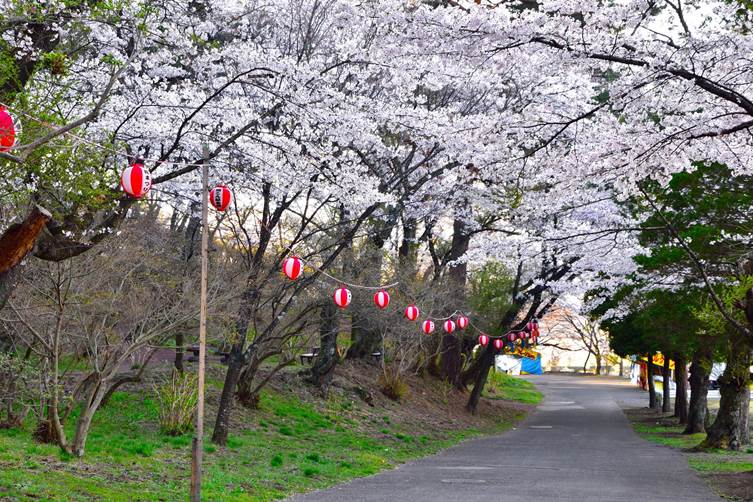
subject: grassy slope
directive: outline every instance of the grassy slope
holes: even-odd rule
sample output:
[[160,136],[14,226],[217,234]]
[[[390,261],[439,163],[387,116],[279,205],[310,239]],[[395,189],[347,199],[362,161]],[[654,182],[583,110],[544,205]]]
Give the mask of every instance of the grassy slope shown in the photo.
[[[259,411],[241,413],[242,422],[235,425],[226,449],[206,444],[203,489],[206,500],[272,500],[295,493],[328,486],[356,477],[368,475],[410,459],[429,454],[467,438],[504,430],[524,414],[520,409],[508,410],[478,426],[422,427],[420,422],[410,425],[392,420],[389,410],[368,407],[343,395],[333,397],[326,402],[306,402],[293,392],[270,391],[263,394]],[[112,402],[96,415],[84,460],[68,458],[55,446],[37,444],[32,440],[30,430],[0,430],[0,497],[24,500],[186,500],[189,473],[191,436],[173,437],[162,436],[157,429],[157,408],[150,395],[122,392],[114,395]],[[494,393],[531,403],[531,384],[520,386],[516,378],[494,383]]]
[[531,382],[499,372],[494,371],[489,374],[487,385],[485,388],[483,396],[492,399],[510,400],[530,404],[538,404],[543,397],[541,393],[537,391],[535,387]]

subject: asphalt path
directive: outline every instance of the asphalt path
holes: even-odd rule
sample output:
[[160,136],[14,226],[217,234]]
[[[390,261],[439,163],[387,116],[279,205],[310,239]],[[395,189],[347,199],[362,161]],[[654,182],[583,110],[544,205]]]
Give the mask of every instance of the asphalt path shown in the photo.
[[362,478],[330,489],[292,497],[294,502],[351,502],[374,501],[425,502],[534,502],[547,501],[578,502],[609,502],[664,501],[680,502],[721,501],[692,471],[680,452],[648,442],[635,435],[620,407],[642,405],[646,396],[623,380],[577,376],[543,375],[528,378],[544,393],[545,399],[531,415],[515,429],[501,435],[468,441],[440,453],[367,478]]

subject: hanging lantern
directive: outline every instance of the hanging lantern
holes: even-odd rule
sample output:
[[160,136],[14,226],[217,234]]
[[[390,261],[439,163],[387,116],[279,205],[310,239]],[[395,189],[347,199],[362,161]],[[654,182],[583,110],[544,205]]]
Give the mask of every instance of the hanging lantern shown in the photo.
[[374,296],[374,303],[381,309],[385,309],[389,304],[390,299],[389,295],[386,291],[382,290],[377,292]]
[[451,320],[447,320],[444,324],[444,329],[447,333],[451,333],[455,331],[456,326],[455,322]]
[[140,163],[137,162],[132,164],[124,170],[121,176],[121,186],[126,193],[132,197],[139,198],[148,192],[151,187],[151,176],[148,170]]
[[532,332],[533,330],[533,321],[529,321],[526,325],[526,329],[528,332]]
[[516,334],[514,333],[509,333],[507,336],[508,340],[512,342],[514,342],[516,339]]
[[0,152],[6,152],[13,148],[17,142],[18,132],[18,125],[12,115],[4,107],[0,107]]
[[405,317],[411,321],[415,321],[418,317],[420,312],[418,308],[414,305],[411,305],[407,306],[404,313]]
[[532,321],[532,326],[531,335],[535,337],[539,337],[539,325],[538,321],[534,318]]
[[210,191],[209,196],[210,203],[220,212],[224,212],[232,202],[232,194],[230,189],[223,185],[219,185]]
[[422,329],[425,334],[431,334],[434,330],[435,326],[433,321],[426,319],[422,324]]
[[346,308],[350,303],[352,299],[352,293],[347,289],[342,287],[335,290],[333,297],[334,301],[338,307],[342,308]]
[[296,280],[299,276],[300,277],[303,271],[303,262],[301,258],[297,256],[292,256],[287,258],[283,262],[283,271],[288,278],[292,280]]
[[457,327],[462,330],[466,328],[467,327],[469,323],[469,319],[468,318],[464,316],[460,316],[457,320]]
[[486,347],[488,345],[489,341],[489,336],[485,334],[483,334],[479,336],[478,342],[482,347]]
[[504,343],[503,339],[499,338],[495,338],[493,341],[493,345],[494,349],[498,350],[498,351],[502,349],[504,345]]

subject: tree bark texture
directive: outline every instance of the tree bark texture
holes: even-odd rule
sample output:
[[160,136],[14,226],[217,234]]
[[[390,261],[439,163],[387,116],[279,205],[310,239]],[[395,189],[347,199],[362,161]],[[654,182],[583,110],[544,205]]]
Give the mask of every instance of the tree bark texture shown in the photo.
[[733,335],[728,351],[727,366],[724,373],[719,380],[721,398],[720,405],[715,421],[707,430],[707,438],[701,443],[700,448],[715,448],[737,450],[749,443],[748,418],[749,389],[748,384],[750,379],[749,370],[751,351],[746,340],[739,335]]
[[688,405],[687,388],[688,376],[687,363],[684,356],[678,355],[675,359],[675,366],[676,394],[674,411],[674,415],[677,417],[680,424],[686,424],[688,420]]
[[668,354],[664,354],[664,363],[662,368],[663,390],[662,412],[667,413],[671,411],[671,398],[670,394],[671,390],[671,378],[670,359]]
[[11,225],[0,237],[0,309],[3,308],[20,277],[20,271],[14,271],[26,256],[32,251],[39,236],[47,222],[51,220],[51,214],[45,209],[38,205],[34,205],[23,222]]
[[705,347],[698,350],[694,353],[690,369],[690,387],[691,391],[688,414],[688,418],[684,434],[692,434],[705,432],[705,424],[708,411],[707,397],[709,384],[709,380],[712,364],[712,351],[710,347]]

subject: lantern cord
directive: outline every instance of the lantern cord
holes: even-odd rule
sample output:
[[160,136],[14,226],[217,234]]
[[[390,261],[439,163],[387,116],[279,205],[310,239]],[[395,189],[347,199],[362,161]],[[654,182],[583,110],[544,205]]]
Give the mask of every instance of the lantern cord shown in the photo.
[[399,285],[399,282],[394,282],[394,283],[376,286],[372,286],[356,284],[347,282],[340,279],[314,266],[309,264],[313,268],[323,275],[336,282],[343,285],[357,289],[370,290],[377,290],[390,289],[395,287]]

